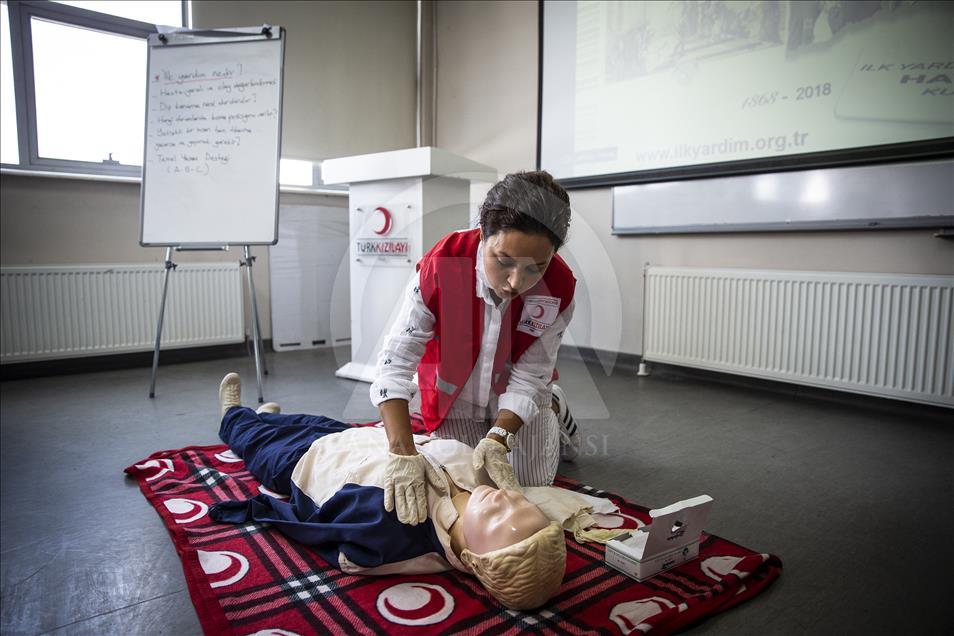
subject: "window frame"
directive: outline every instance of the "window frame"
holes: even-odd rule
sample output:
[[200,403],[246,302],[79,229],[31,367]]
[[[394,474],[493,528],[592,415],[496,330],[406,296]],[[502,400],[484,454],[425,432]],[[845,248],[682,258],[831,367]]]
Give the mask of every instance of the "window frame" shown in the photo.
[[[2,167],[21,170],[128,177],[141,177],[142,166],[125,164],[112,165],[94,162],[40,157],[38,151],[32,29],[31,18],[46,19],[71,26],[91,29],[111,34],[140,38],[145,42],[148,35],[157,32],[156,25],[59,3],[33,0],[10,0],[6,2],[9,19],[18,140],[19,164],[3,163]],[[187,2],[182,2],[183,25],[187,25],[188,11]],[[145,138],[145,116],[142,133]]]

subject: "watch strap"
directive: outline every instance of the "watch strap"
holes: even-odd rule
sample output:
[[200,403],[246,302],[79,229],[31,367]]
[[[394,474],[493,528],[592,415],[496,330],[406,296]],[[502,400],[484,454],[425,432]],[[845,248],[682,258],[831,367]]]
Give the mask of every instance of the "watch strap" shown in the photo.
[[514,447],[515,439],[514,434],[499,426],[494,426],[489,429],[488,434],[494,434],[499,436],[505,440],[505,445],[509,451]]

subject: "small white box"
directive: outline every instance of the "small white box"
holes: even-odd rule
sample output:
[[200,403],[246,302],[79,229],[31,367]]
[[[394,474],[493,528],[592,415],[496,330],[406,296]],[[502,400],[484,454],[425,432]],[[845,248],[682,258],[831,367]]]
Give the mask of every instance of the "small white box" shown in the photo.
[[669,570],[698,556],[700,538],[713,500],[707,495],[703,495],[675,503],[667,507],[649,511],[653,520],[650,525],[612,539],[606,545],[605,560],[608,565],[639,581],[643,581],[663,571]]

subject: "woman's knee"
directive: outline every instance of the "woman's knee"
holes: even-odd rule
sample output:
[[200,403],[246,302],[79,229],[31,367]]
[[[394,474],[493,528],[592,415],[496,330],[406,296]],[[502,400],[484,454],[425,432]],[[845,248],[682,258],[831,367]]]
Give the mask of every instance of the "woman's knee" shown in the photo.
[[537,416],[517,432],[517,445],[511,459],[519,483],[524,486],[549,486],[555,478],[559,462],[559,435],[558,426],[555,416],[545,405],[541,404]]

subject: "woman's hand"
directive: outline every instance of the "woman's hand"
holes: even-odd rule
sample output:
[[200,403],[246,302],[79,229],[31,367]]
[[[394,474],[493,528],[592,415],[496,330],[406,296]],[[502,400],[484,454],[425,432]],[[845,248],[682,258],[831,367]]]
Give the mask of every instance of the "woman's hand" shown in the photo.
[[505,445],[493,439],[485,437],[477,444],[473,456],[473,466],[475,470],[485,468],[489,476],[500,489],[513,490],[522,493],[522,489],[517,481],[512,467],[507,460],[507,449]]
[[421,454],[402,455],[389,452],[384,475],[384,509],[389,512],[396,509],[398,521],[413,526],[426,520],[428,516],[426,478],[428,462]]

